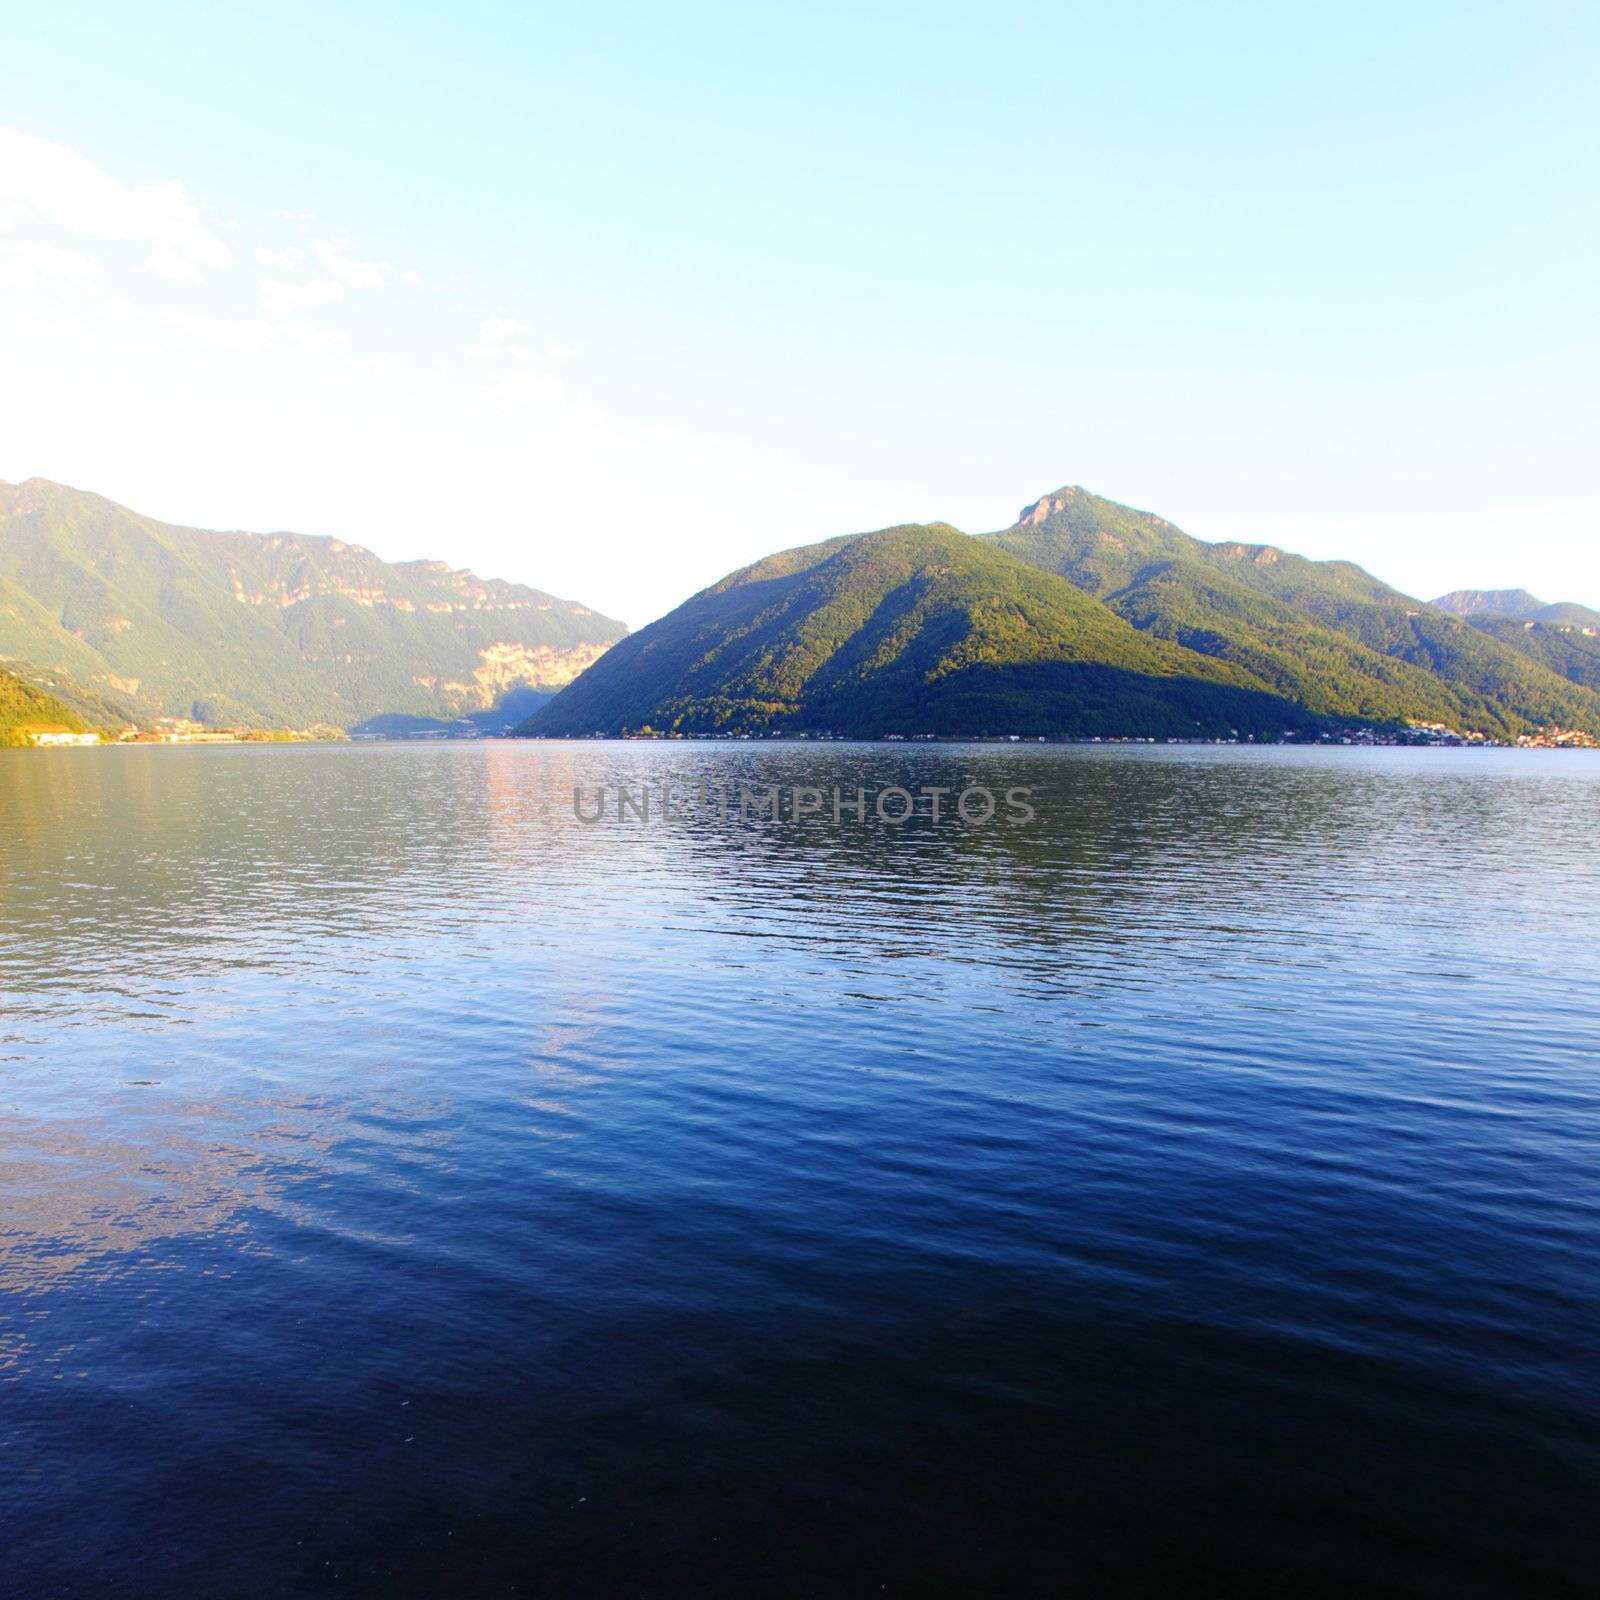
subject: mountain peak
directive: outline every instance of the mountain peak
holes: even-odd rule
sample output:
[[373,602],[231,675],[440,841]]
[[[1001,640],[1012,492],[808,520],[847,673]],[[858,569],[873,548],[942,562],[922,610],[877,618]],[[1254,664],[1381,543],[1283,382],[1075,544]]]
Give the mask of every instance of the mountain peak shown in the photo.
[[1485,616],[1503,616],[1526,619],[1545,608],[1545,603],[1525,589],[1488,590],[1465,589],[1453,591],[1432,601],[1434,606],[1462,617]]
[[1072,500],[1088,493],[1081,486],[1069,485],[1043,496],[1022,509],[1017,519],[1018,525],[1030,524],[1037,525],[1046,521],[1050,516],[1065,511]]
[[732,574],[619,644],[521,727],[528,734],[558,736],[652,730],[678,734],[804,732],[947,735],[1228,736],[1241,727],[1262,735],[1316,727],[1316,717],[1240,668],[1141,632],[1070,581],[1027,563],[990,540],[965,535],[945,524],[905,524],[783,552]]

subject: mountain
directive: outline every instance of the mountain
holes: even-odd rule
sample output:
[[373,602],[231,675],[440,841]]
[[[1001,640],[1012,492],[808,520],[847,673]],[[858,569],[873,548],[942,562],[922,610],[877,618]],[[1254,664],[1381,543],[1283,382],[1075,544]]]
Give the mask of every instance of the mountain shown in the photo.
[[1572,602],[1544,603],[1524,589],[1492,591],[1458,590],[1439,598],[1432,604],[1476,623],[1485,619],[1530,621],[1559,626],[1600,629],[1600,611]]
[[1546,607],[1545,603],[1524,589],[1494,590],[1474,590],[1462,589],[1439,597],[1430,603],[1441,609],[1469,619],[1482,615],[1528,619]]
[[1572,602],[1545,603],[1524,589],[1490,591],[1458,590],[1437,599],[1433,604],[1468,620],[1476,629],[1568,681],[1600,694],[1600,612]]
[[1167,521],[1070,486],[1029,504],[1013,528],[973,538],[943,524],[902,526],[783,552],[729,576],[611,651],[517,730],[551,735],[637,731],[790,731],[1175,735],[1241,730],[1265,736],[1352,723],[1434,722],[1503,739],[1556,725],[1600,736],[1600,698],[1573,651],[1539,653],[1398,592],[1350,562],[1309,560],[1270,545],[1198,541]]
[[708,732],[829,731],[871,736],[887,733],[1207,736],[1313,731],[1318,720],[1242,668],[1141,632],[1076,586],[945,524],[902,526],[785,551],[732,574],[622,642],[519,728],[521,733],[550,735],[647,731]]
[[1600,627],[1584,627],[1520,620],[1510,617],[1485,616],[1473,618],[1473,625],[1520,653],[1570,681],[1600,694]]
[[91,690],[58,672],[11,660],[5,663],[5,669],[48,697],[64,705],[88,726],[103,731],[118,730],[138,720],[132,702],[114,691],[102,693]]
[[1600,629],[1600,611],[1572,602],[1560,602],[1539,608],[1529,620],[1560,627],[1577,627],[1583,629]]
[[477,738],[507,734],[553,697],[555,691],[542,691],[520,686],[505,692],[492,708],[449,719],[389,714],[368,719],[348,730],[352,737],[360,739]]
[[1172,560],[1154,563],[1138,579],[1106,597],[1106,604],[1136,627],[1245,668],[1271,688],[1327,716],[1357,720],[1442,722],[1453,726],[1481,724],[1482,704],[1422,667],[1391,657],[1320,623],[1302,609],[1193,561]]
[[0,748],[29,742],[20,731],[23,727],[33,724],[61,727],[74,732],[86,732],[86,724],[71,707],[46,693],[16,674],[0,669]]
[[305,727],[319,722],[347,727],[386,713],[448,720],[492,708],[513,687],[555,690],[573,679],[626,632],[622,625],[570,601],[431,561],[387,563],[362,547],[327,537],[211,531],[165,525],[92,494],[34,478],[20,485],[0,484],[0,662],[65,675],[91,694],[117,699],[137,718],[180,716],[214,724]]
[[1223,660],[1245,665],[1263,682],[1326,713],[1437,721],[1498,738],[1554,724],[1600,735],[1600,696],[1462,619],[1393,590],[1351,562],[1310,560],[1267,544],[1198,541],[1164,519],[1069,486],[1031,503],[1012,528],[984,537],[1023,560],[1071,581],[1135,625]]

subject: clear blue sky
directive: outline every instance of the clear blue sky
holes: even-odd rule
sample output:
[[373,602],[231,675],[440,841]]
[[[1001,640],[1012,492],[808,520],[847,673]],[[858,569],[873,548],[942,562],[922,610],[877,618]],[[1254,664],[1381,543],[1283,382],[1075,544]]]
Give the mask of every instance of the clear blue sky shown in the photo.
[[[1007,524],[1026,500],[1068,481],[1160,512],[1191,531],[1353,558],[1412,592],[1513,585],[1600,605],[1597,283],[1600,7],[1589,5],[312,5],[66,4],[8,8],[0,25],[0,122],[23,135],[19,202],[0,184],[0,245],[13,250],[0,326],[12,354],[0,404],[0,477],[59,477],[175,520],[340,533],[393,556],[436,555],[564,592],[639,624],[735,565],[782,546],[901,520],[943,518],[975,531]],[[82,159],[83,205],[56,206],[61,161]]]

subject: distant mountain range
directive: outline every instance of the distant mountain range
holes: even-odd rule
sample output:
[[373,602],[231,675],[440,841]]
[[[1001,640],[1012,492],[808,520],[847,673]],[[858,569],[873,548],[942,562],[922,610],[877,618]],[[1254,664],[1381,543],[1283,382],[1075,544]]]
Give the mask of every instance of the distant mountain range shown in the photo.
[[425,719],[441,726],[495,709],[513,689],[552,692],[568,683],[626,633],[622,624],[570,601],[432,561],[386,563],[362,547],[320,536],[206,531],[158,523],[96,495],[34,478],[20,485],[0,484],[0,667],[12,670],[95,722],[181,717],[215,725],[351,728],[381,716]]
[[1557,725],[1600,737],[1600,693],[1574,666],[1518,632],[1480,626],[1393,590],[1351,563],[1311,561],[1269,545],[1200,542],[1166,521],[1070,486],[1031,503],[1009,530],[971,537],[943,524],[897,527],[787,551],[734,573],[616,646],[518,729],[527,734],[778,731],[1168,736],[1300,732],[1337,725],[1431,722],[1503,739]]
[[1491,591],[1459,590],[1435,600],[1434,605],[1467,618],[1473,626],[1574,683],[1600,693],[1600,611],[1572,602],[1546,604],[1524,589]]
[[26,721],[101,728],[174,716],[214,725],[303,728],[325,723],[378,737],[490,733],[773,732],[1203,736],[1309,734],[1339,726],[1432,723],[1500,739],[1560,727],[1600,737],[1600,613],[1571,603],[1548,606],[1524,590],[1457,592],[1425,605],[1347,562],[1307,560],[1270,545],[1198,541],[1164,519],[1069,486],[1030,503],[1010,529],[970,536],[945,524],[904,525],[785,551],[733,573],[638,633],[573,602],[434,562],[386,563],[361,546],[309,535],[214,532],[160,524],[95,495],[37,479],[0,487],[0,736]]
[[1545,603],[1522,588],[1509,590],[1456,590],[1431,602],[1437,607],[1474,621],[1484,617],[1533,621],[1559,626],[1572,626],[1600,629],[1600,611],[1571,602]]

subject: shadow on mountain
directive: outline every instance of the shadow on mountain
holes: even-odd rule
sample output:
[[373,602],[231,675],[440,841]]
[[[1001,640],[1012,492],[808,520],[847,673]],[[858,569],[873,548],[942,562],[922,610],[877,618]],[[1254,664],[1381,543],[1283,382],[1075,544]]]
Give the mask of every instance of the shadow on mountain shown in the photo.
[[468,714],[456,719],[438,719],[402,713],[379,714],[353,726],[348,730],[352,737],[367,739],[446,738],[471,738],[492,736],[508,732],[554,698],[555,691],[536,690],[523,684],[507,690],[492,708]]
[[823,729],[847,726],[863,734],[1007,735],[1086,738],[1138,734],[1159,738],[1276,737],[1286,732],[1315,733],[1324,726],[1321,719],[1283,696],[1195,678],[1146,674],[1100,663],[1048,661],[972,667],[948,673],[930,682],[914,679],[839,686],[809,699],[802,725]]
[[907,641],[915,639],[918,661],[939,660],[958,649],[974,627],[969,612],[957,606],[927,614],[925,604],[930,584],[926,573],[919,573],[886,592],[860,626],[814,670],[807,692],[808,700],[835,690],[870,673],[880,682],[922,677],[923,669],[907,656]]

